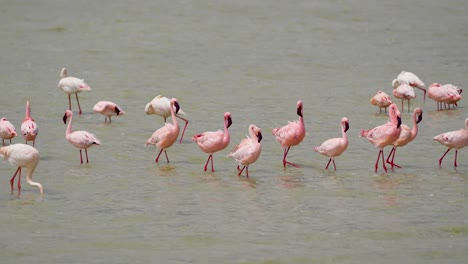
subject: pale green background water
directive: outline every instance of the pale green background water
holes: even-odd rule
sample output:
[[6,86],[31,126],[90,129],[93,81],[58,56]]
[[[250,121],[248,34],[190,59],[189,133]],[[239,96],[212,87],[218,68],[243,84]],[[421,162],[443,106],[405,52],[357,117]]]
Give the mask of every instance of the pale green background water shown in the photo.
[[[425,112],[416,141],[398,151],[396,159],[403,168],[385,174],[372,171],[378,150],[358,135],[360,130],[382,124],[388,119],[368,102],[379,89],[391,94],[391,82],[401,70],[413,71],[428,85],[435,82],[467,86],[468,66],[468,3],[464,1],[265,1],[0,1],[0,114],[13,122],[18,130],[24,115],[25,100],[31,100],[32,114],[41,129],[36,145],[42,156],[34,176],[45,188],[44,198],[24,181],[22,196],[10,195],[9,179],[14,171],[4,160],[0,164],[0,262],[8,263],[466,263],[468,259],[468,153],[466,149],[459,151],[459,168],[452,168],[454,152],[448,153],[441,170],[436,162],[446,149],[431,138],[437,134],[462,128],[468,112],[464,98],[456,110],[437,112],[435,102],[429,100],[423,105],[420,91],[411,106],[422,106]],[[158,94],[178,98],[190,121],[184,142],[168,149],[171,165],[153,163],[158,150],[143,144],[163,123],[161,117],[144,115],[144,105]],[[85,79],[93,88],[92,92],[79,94],[85,115],[74,119],[74,129],[94,132],[104,144],[89,150],[91,164],[79,165],[79,152],[64,139],[66,126],[60,121],[67,106],[66,95],[56,87],[62,66],[67,66],[70,75]],[[290,150],[290,160],[303,165],[301,169],[281,167],[282,150],[271,134],[271,129],[296,119],[295,103],[303,99],[307,135],[302,144]],[[251,179],[238,178],[234,162],[226,156],[230,149],[245,136],[251,122],[263,129],[263,154],[250,168]],[[231,145],[214,156],[216,173],[204,173],[202,169],[207,157],[189,138],[196,133],[222,128],[224,111],[232,112]],[[312,147],[331,137],[340,136],[339,121],[343,115],[350,119],[350,148],[337,160],[337,172],[323,171],[328,159],[312,151]],[[102,117],[91,111],[98,100],[113,100],[127,111],[127,115],[113,119],[113,124],[104,124]],[[405,112],[402,121],[410,125],[411,115]]]

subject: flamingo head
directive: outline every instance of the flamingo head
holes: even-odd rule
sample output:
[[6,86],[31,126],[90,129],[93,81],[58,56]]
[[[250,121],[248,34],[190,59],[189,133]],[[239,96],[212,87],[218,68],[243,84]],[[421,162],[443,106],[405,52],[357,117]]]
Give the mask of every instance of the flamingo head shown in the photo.
[[64,66],[61,71],[60,76],[62,78],[64,78],[68,76],[67,71],[67,70]]
[[176,98],[172,98],[171,101],[171,105],[175,107],[176,108],[175,111],[176,115],[179,111],[180,110],[180,106]]
[[416,113],[417,117],[417,119],[416,123],[419,124],[422,120],[423,115],[423,111],[422,109],[418,107],[419,108],[417,108],[413,111]]
[[226,128],[228,128],[232,125],[232,121],[231,114],[230,112],[225,112],[224,117],[226,123],[227,121]]
[[62,119],[63,119],[64,124],[66,124],[66,122],[68,118],[68,117],[72,117],[73,115],[72,111],[70,110],[66,110],[66,111]]
[[349,128],[349,122],[348,118],[344,117],[343,117],[341,121],[344,127],[344,132],[347,132]]
[[303,105],[302,100],[299,100],[297,103],[297,115],[300,115],[298,116],[303,117]]

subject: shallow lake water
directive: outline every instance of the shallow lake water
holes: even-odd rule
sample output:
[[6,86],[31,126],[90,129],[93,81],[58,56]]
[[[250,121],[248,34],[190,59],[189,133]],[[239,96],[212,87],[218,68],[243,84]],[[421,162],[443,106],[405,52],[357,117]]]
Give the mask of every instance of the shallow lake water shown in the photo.
[[[437,134],[463,128],[468,113],[466,100],[462,99],[456,109],[436,111],[436,103],[428,98],[424,104],[420,90],[411,102],[411,110],[418,106],[424,110],[418,137],[410,144],[398,150],[396,160],[402,169],[373,172],[378,149],[359,136],[359,132],[387,122],[389,117],[368,102],[378,90],[386,91],[401,109],[401,102],[392,95],[391,81],[403,70],[414,72],[428,85],[435,82],[467,87],[468,66],[468,4],[464,1],[267,1],[89,1],[5,1],[0,10],[0,116],[6,117],[20,130],[26,100],[30,100],[32,112],[40,130],[36,143],[42,157],[32,179],[44,184],[44,196],[24,181],[21,195],[10,194],[9,179],[15,170],[5,161],[0,162],[0,261],[6,263],[412,263],[465,263],[468,259],[468,149],[458,151],[458,168],[453,168],[454,150],[450,151],[439,169],[438,160],[447,149],[431,139]],[[167,150],[171,163],[153,161],[159,150],[143,144],[163,123],[162,117],[145,115],[144,106],[158,94],[177,98],[190,122],[182,144],[175,144]],[[85,79],[93,91],[78,94],[84,115],[77,116],[76,100],[71,98],[74,112],[73,129],[91,131],[102,141],[102,145],[89,148],[90,163],[79,165],[79,151],[67,142],[62,117],[68,106],[67,97],[57,86],[61,67],[67,67],[69,75]],[[295,106],[298,100],[303,100],[307,135],[301,144],[291,148],[288,158],[303,168],[282,167],[283,150],[271,134],[271,129],[297,119]],[[250,166],[248,178],[237,176],[236,163],[226,155],[246,135],[249,124],[256,124],[263,132],[263,151],[258,161]],[[226,149],[214,154],[215,172],[203,172],[206,156],[190,138],[200,132],[222,129],[224,112],[232,113],[231,142]],[[344,115],[350,119],[349,146],[345,153],[336,159],[337,171],[323,170],[329,159],[311,150],[327,138],[340,136],[340,120]],[[114,101],[126,111],[126,115],[113,118],[111,125],[91,109],[100,100]],[[402,110],[402,122],[411,126],[411,114]],[[16,137],[12,143],[23,143],[22,137]]]

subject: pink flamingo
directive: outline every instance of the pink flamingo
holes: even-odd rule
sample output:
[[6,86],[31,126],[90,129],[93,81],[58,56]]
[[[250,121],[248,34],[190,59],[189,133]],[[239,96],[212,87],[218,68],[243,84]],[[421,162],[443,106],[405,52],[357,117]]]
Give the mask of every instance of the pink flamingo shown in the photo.
[[[228,156],[232,158],[237,162],[238,176],[240,176],[245,168],[246,172],[246,177],[249,177],[248,170],[249,165],[255,162],[259,157],[261,153],[262,147],[261,143],[262,137],[261,131],[258,127],[252,124],[248,128],[250,137],[243,139],[231,152]],[[241,170],[240,166],[243,166]]]
[[[407,126],[408,125],[402,124],[401,127],[401,132],[399,138],[393,143],[393,147],[388,156],[386,160],[387,163],[391,164],[392,168],[394,166],[400,168],[402,167],[394,163],[394,159],[396,151],[398,147],[402,147],[406,145],[415,139],[418,133],[418,125],[422,120],[423,110],[418,107],[414,109],[413,116],[413,127],[412,129]],[[390,159],[391,156],[391,161]]]
[[230,141],[230,136],[228,128],[231,126],[232,122],[231,114],[228,112],[224,112],[224,131],[219,130],[217,131],[210,131],[199,134],[197,134],[192,137],[192,141],[196,142],[202,151],[209,154],[208,158],[204,167],[204,171],[207,171],[208,164],[211,159],[211,171],[214,172],[213,157],[213,153],[225,149],[229,145]]
[[179,111],[180,107],[176,98],[172,98],[170,101],[170,108],[171,116],[173,120],[173,124],[167,123],[166,121],[165,125],[154,132],[150,139],[147,140],[145,146],[149,144],[154,145],[161,149],[158,155],[155,160],[156,164],[157,163],[162,152],[164,151],[168,164],[169,162],[168,156],[166,150],[166,149],[173,145],[173,144],[177,139],[179,133],[179,129],[178,122],[175,114]]
[[376,95],[371,98],[370,101],[371,104],[376,106],[379,107],[379,111],[381,114],[381,109],[384,108],[386,113],[387,108],[389,105],[393,103],[388,95],[384,92],[380,90],[379,90]]
[[58,87],[64,91],[68,96],[69,106],[69,110],[71,110],[71,94],[75,94],[76,99],[79,110],[79,113],[81,116],[82,112],[77,94],[83,91],[90,91],[91,89],[92,88],[81,79],[73,77],[68,77],[67,73],[67,69],[64,67],[61,71],[61,75],[60,73],[61,78],[58,84]]
[[397,78],[392,81],[392,85],[394,89],[393,93],[396,98],[402,99],[402,111],[404,111],[403,104],[404,100],[408,100],[408,113],[410,110],[410,100],[415,98],[414,88],[421,89],[424,93],[423,101],[425,104],[426,93],[425,84],[414,74],[410,72],[402,71],[397,77]]
[[442,85],[438,83],[434,83],[429,86],[428,91],[428,97],[436,101],[437,105],[437,111],[443,110],[442,109],[442,104],[445,103],[450,105],[451,104],[457,105],[457,103],[462,97],[461,95],[462,89],[459,88],[451,84]]
[[108,101],[98,101],[93,108],[94,112],[99,113],[105,116],[105,122],[107,122],[107,118],[109,118],[109,123],[111,123],[111,116],[120,116],[125,114],[125,111],[116,104],[112,102]]
[[35,169],[39,161],[39,153],[34,147],[24,144],[18,143],[20,144],[14,144],[0,148],[0,156],[2,156],[9,161],[12,166],[16,166],[18,167],[12,178],[10,180],[11,191],[13,194],[13,186],[15,177],[19,175],[17,184],[18,190],[19,194],[21,190],[21,172],[22,168],[27,168],[27,182],[32,186],[37,186],[39,189],[41,194],[43,194],[43,187],[40,183],[32,181],[32,176]]
[[454,167],[457,167],[457,158],[458,150],[467,146],[468,146],[468,118],[466,118],[465,121],[465,128],[463,129],[443,133],[438,135],[433,138],[436,141],[449,148],[447,150],[439,160],[439,167],[440,169],[441,165],[443,159],[449,151],[453,148],[455,148],[455,152]]
[[93,134],[86,131],[76,131],[72,132],[72,125],[73,113],[71,110],[67,110],[63,117],[63,121],[66,125],[68,117],[70,119],[66,131],[66,139],[74,146],[80,149],[80,156],[81,164],[83,163],[82,152],[84,148],[86,156],[86,161],[88,164],[88,156],[87,149],[94,145],[100,145],[101,141]]
[[342,138],[331,138],[325,141],[319,146],[312,148],[321,154],[330,158],[325,168],[326,171],[332,161],[333,163],[334,169],[336,172],[336,167],[334,157],[340,156],[348,147],[348,138],[346,133],[349,128],[349,122],[348,118],[344,117],[341,120],[341,124]]
[[17,133],[13,124],[6,119],[8,118],[2,117],[0,120],[0,136],[2,139],[2,143],[4,147],[5,145],[5,139],[9,140],[11,145],[11,139],[17,136]]
[[[145,113],[148,115],[155,114],[163,117],[165,123],[166,123],[166,119],[171,115],[171,109],[170,102],[169,98],[165,97],[161,95],[158,95],[150,102],[145,106]],[[181,115],[185,115],[185,112],[180,109],[176,113],[176,117],[180,118],[181,120],[185,121],[185,125],[183,130],[181,136],[179,144],[182,143],[182,140],[189,121],[181,116]]]
[[33,148],[35,144],[35,140],[38,133],[38,127],[33,118],[31,118],[31,113],[29,99],[26,103],[26,110],[25,117],[21,126],[21,133],[25,141],[26,145],[28,141],[32,141],[33,143]]
[[389,115],[390,121],[384,124],[368,130],[362,130],[360,134],[362,137],[366,137],[369,142],[373,144],[380,149],[377,158],[375,165],[375,173],[378,169],[378,164],[380,156],[382,156],[382,163],[384,171],[387,172],[387,169],[385,165],[384,156],[383,150],[385,146],[393,144],[399,137],[401,130],[401,115],[396,104],[392,103],[389,108]]
[[303,116],[303,104],[300,99],[297,103],[297,115],[299,116],[299,120],[293,122],[289,121],[287,125],[277,128],[272,129],[272,135],[276,136],[276,139],[284,149],[283,164],[284,168],[286,167],[286,163],[296,167],[301,167],[298,165],[290,162],[286,160],[287,155],[291,147],[297,145],[302,142],[306,134]]

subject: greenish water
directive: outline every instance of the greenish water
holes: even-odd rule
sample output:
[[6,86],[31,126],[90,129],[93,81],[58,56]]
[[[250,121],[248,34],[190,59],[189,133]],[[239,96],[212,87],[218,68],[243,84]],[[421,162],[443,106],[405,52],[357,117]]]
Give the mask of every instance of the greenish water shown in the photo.
[[[19,131],[26,100],[31,100],[32,114],[41,129],[35,145],[42,156],[33,178],[44,185],[44,197],[24,181],[21,195],[10,195],[9,179],[15,170],[5,160],[0,163],[1,186],[0,191],[0,261],[6,263],[395,263],[465,263],[468,259],[468,164],[467,149],[459,150],[457,170],[452,167],[454,153],[449,151],[440,170],[437,161],[446,149],[431,138],[437,134],[462,128],[468,112],[463,98],[456,110],[436,112],[436,103],[428,99],[424,105],[419,90],[411,107],[423,106],[424,115],[416,141],[398,150],[396,160],[403,168],[376,174],[373,168],[378,150],[359,135],[359,131],[385,123],[389,119],[368,101],[380,89],[391,95],[391,82],[401,70],[413,71],[428,85],[435,82],[466,86],[468,4],[463,1],[398,1],[384,2],[362,1],[140,1],[77,1],[46,1],[5,1],[0,11],[0,115],[8,118]],[[167,152],[172,163],[153,163],[158,150],[144,144],[154,131],[163,125],[162,117],[144,115],[144,106],[157,94],[177,98],[190,121],[183,143],[173,145]],[[84,78],[94,90],[79,95],[84,114],[74,119],[74,130],[86,130],[96,134],[103,144],[89,149],[90,164],[79,165],[79,152],[66,141],[62,116],[67,107],[67,96],[57,88],[60,70],[65,65],[71,76]],[[283,169],[281,161],[283,151],[271,134],[271,129],[296,119],[295,103],[303,99],[307,136],[301,144],[291,149],[289,159],[303,167]],[[221,129],[225,111],[232,113],[231,142],[228,148],[214,155],[216,173],[203,173],[203,166],[207,157],[189,138],[198,132]],[[262,156],[249,169],[250,178],[238,177],[235,163],[227,157],[229,150],[248,134],[247,129],[252,122],[261,128],[264,136]],[[336,159],[337,171],[324,171],[327,159],[311,149],[326,139],[340,136],[340,120],[344,115],[350,119],[349,146],[346,152]],[[92,107],[100,100],[115,101],[128,115],[113,118],[112,124],[104,124],[104,117],[92,112]],[[411,114],[403,112],[403,123],[411,125]]]

